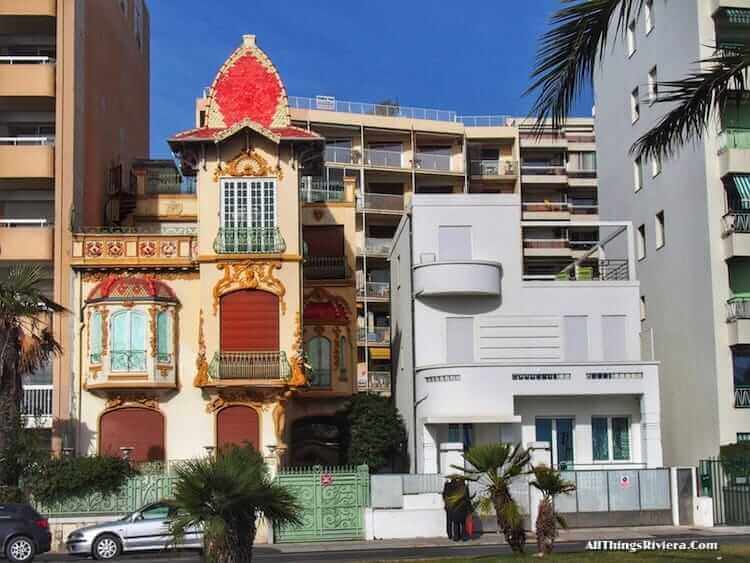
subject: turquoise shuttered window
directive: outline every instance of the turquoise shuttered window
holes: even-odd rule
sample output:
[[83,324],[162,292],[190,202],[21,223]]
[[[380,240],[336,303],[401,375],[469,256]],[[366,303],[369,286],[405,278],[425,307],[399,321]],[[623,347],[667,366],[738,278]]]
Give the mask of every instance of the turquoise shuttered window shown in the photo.
[[102,357],[102,317],[100,313],[95,311],[92,314],[90,318],[89,335],[89,350],[90,362],[93,364],[97,364],[101,363]]
[[128,372],[145,371],[146,367],[146,315],[138,311],[121,311],[112,316],[110,329],[111,335],[111,371],[123,371]]
[[629,423],[629,419],[624,417],[612,417],[612,433],[613,455],[613,459],[618,461],[630,459],[630,446]]
[[171,362],[171,352],[172,342],[170,326],[170,320],[169,313],[165,311],[160,311],[157,317],[157,361],[160,363],[167,363]]
[[592,427],[592,443],[593,457],[594,461],[609,461],[609,446],[608,425],[608,421],[606,417],[592,417],[591,425]]

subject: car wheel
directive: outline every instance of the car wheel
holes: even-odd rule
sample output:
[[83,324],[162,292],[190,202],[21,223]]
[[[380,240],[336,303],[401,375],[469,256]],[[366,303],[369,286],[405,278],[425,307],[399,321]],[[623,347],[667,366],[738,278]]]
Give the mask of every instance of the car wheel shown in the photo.
[[122,549],[119,539],[115,536],[108,533],[97,538],[94,543],[92,549],[92,554],[95,559],[100,560],[112,560],[116,558],[120,555]]
[[35,553],[35,546],[33,541],[29,538],[25,536],[18,536],[13,538],[7,543],[5,553],[8,560],[12,563],[28,563],[33,560]]

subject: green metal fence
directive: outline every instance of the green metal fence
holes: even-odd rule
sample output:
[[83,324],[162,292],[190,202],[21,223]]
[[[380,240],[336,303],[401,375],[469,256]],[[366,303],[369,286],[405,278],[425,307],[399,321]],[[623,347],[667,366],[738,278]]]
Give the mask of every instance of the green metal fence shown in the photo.
[[368,466],[357,466],[329,467],[315,466],[306,468],[292,468],[282,469],[277,475],[278,482],[289,490],[303,507],[301,515],[302,524],[298,526],[275,526],[275,541],[280,543],[364,539],[364,508],[370,505],[370,479]]
[[734,463],[713,458],[699,461],[699,481],[700,496],[712,497],[713,501],[714,523],[718,525],[750,525],[750,465]]

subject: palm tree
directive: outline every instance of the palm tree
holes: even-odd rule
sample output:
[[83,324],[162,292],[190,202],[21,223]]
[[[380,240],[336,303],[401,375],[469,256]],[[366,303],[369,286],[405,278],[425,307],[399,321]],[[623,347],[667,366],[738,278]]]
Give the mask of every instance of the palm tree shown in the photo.
[[538,513],[536,523],[537,542],[539,554],[543,556],[551,553],[557,534],[557,524],[564,528],[568,528],[564,518],[554,510],[554,498],[561,494],[568,494],[576,490],[575,484],[564,480],[558,471],[544,465],[533,467],[534,480],[530,484],[539,490],[543,496],[538,508]]
[[4,446],[9,428],[7,422],[15,420],[18,416],[22,399],[22,375],[33,373],[44,366],[52,356],[60,352],[61,348],[49,329],[49,323],[52,313],[65,310],[44,296],[38,286],[42,278],[42,270],[37,266],[25,266],[12,267],[6,279],[0,282],[0,418],[3,422],[0,426],[0,449]]
[[215,457],[188,461],[176,469],[178,479],[175,486],[175,498],[176,516],[172,523],[172,530],[176,538],[182,538],[189,528],[198,527],[203,529],[205,550],[211,561],[218,563],[250,563],[252,559],[252,548],[256,536],[258,519],[262,516],[268,517],[276,524],[299,524],[300,507],[293,496],[285,489],[271,480],[262,456],[248,445],[243,447],[232,446],[219,452]]
[[[592,82],[595,66],[601,61],[610,40],[621,38],[631,20],[639,15],[647,0],[562,0],[564,6],[552,16],[552,28],[543,35],[538,49],[536,65],[531,76],[531,84],[525,93],[536,93],[537,98],[532,109],[539,131],[548,119],[555,128],[563,124],[580,92]],[[658,83],[658,103],[670,103],[670,110],[631,147],[631,152],[643,158],[659,159],[673,156],[679,148],[690,142],[701,139],[712,120],[721,114],[728,103],[738,104],[747,94],[747,72],[750,65],[750,37],[746,37],[745,44],[717,47],[710,57],[696,62],[696,69],[680,79]]]
[[478,483],[478,489],[475,494],[478,499],[478,506],[481,512],[487,513],[494,509],[497,520],[498,531],[502,531],[506,541],[511,547],[513,551],[523,553],[526,540],[523,518],[519,506],[512,496],[510,490],[511,481],[526,472],[530,459],[530,453],[519,444],[498,444],[473,445],[464,455],[464,459],[471,467],[452,466],[463,473],[458,478]]

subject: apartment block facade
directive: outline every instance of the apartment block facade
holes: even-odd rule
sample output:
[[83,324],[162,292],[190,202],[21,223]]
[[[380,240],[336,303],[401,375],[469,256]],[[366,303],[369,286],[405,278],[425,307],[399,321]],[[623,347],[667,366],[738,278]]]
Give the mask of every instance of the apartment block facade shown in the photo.
[[[451,474],[453,464],[462,463],[461,453],[473,445],[489,443],[519,443],[526,447],[549,447],[550,463],[562,469],[616,468],[623,471],[662,466],[658,364],[640,360],[639,321],[639,285],[635,277],[632,225],[626,222],[592,222],[603,238],[571,268],[571,276],[529,280],[524,274],[523,231],[540,226],[538,221],[522,221],[524,212],[519,194],[491,194],[415,195],[400,225],[391,251],[394,331],[398,336],[395,348],[395,401],[407,424],[412,472]],[[596,276],[586,269],[591,262],[596,262]]]
[[750,36],[750,0],[689,0],[681,2],[649,0],[626,28],[621,42],[605,51],[595,79],[596,123],[598,142],[601,217],[607,219],[618,217],[632,221],[637,233],[637,271],[641,285],[643,357],[661,362],[664,459],[668,465],[694,465],[701,459],[718,454],[719,445],[750,439],[750,388],[747,292],[750,263],[747,195],[750,184],[750,106],[746,101],[730,102],[721,116],[717,116],[701,139],[684,146],[675,157],[659,161],[640,161],[628,153],[631,145],[663,116],[670,106],[658,103],[660,82],[681,79],[697,68],[696,62],[710,56],[715,48],[747,43]]
[[[42,415],[43,426],[51,428],[53,419],[67,420],[73,407],[74,339],[73,277],[70,268],[72,231],[87,225],[100,225],[118,213],[117,192],[128,179],[130,164],[135,157],[149,153],[149,15],[143,0],[122,0],[102,2],[77,2],[69,0],[6,0],[0,3],[0,276],[16,263],[39,264],[45,273],[44,292],[73,313],[56,315],[50,322],[63,350],[47,369],[25,380],[26,411]],[[72,445],[62,426],[55,430],[53,444],[56,449]]]

